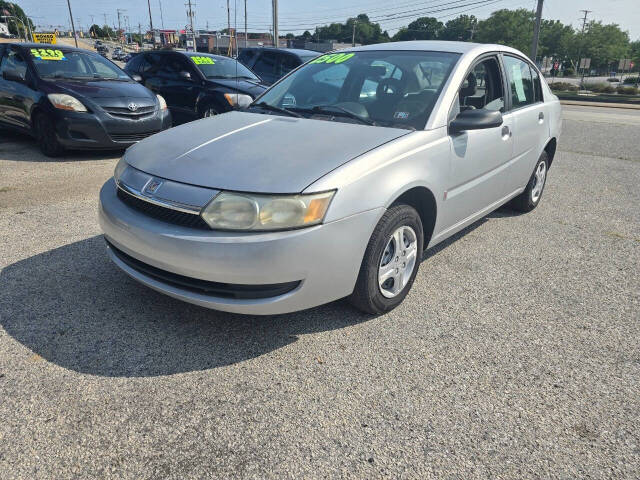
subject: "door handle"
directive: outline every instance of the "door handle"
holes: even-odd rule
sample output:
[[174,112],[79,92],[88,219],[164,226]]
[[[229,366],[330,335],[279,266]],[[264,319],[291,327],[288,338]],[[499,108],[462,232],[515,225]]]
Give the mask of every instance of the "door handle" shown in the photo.
[[502,127],[502,136],[505,140],[511,137],[512,135],[512,133],[509,127],[505,125],[505,126]]
[[542,112],[540,112],[538,118],[538,119],[541,124],[544,120],[544,113]]

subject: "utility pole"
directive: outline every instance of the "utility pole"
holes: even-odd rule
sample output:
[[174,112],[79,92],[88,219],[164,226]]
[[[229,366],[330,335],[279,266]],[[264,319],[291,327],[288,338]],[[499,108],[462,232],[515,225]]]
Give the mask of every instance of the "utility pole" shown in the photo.
[[72,29],[75,43],[76,48],[78,48],[78,44],[73,17],[70,2],[70,0],[67,0],[68,7],[69,11]]
[[247,48],[248,44],[248,40],[247,21],[247,0],[244,0],[244,10],[245,16],[244,14],[245,19],[244,20],[245,40],[245,48]]
[[153,28],[152,15],[151,13],[150,0],[148,0],[148,10],[149,14],[150,28],[152,39],[153,48],[155,49],[155,36]]
[[122,29],[121,26],[121,13],[126,12],[126,10],[122,9],[117,9],[118,25],[118,42],[121,43],[121,37],[119,34]]
[[191,33],[192,37],[194,51],[196,51],[196,43],[195,32],[193,24],[193,19],[194,13],[192,9],[192,5],[191,0],[188,0],[187,7],[188,5],[188,14],[190,22]]
[[532,45],[531,50],[531,54],[530,58],[532,59],[535,64],[536,61],[537,53],[539,38],[540,28],[542,16],[543,6],[543,0],[538,0],[534,30]]
[[355,47],[355,36],[357,21],[355,18],[352,27],[352,47]]
[[157,0],[159,1],[159,5],[161,18],[161,27],[164,31],[164,27],[163,14],[162,5],[161,0]]
[[[581,18],[583,22],[582,26],[580,44],[578,52],[578,59],[576,65],[576,73],[580,67],[582,45],[584,40],[584,35],[586,27],[588,14],[592,12],[588,10],[579,10],[584,13],[584,17]],[[580,85],[582,89],[584,86],[584,73],[581,79],[581,83]]]
[[274,46],[277,48],[279,45],[278,19],[278,0],[272,0],[272,4],[273,26],[273,30]]

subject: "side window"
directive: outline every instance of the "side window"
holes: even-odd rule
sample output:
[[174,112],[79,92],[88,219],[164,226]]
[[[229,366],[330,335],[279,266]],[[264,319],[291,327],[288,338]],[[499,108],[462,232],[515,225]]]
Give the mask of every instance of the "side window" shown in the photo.
[[260,56],[254,65],[253,70],[259,75],[272,75],[276,74],[276,67],[278,60],[278,55],[272,52],[264,51]]
[[125,66],[124,70],[128,73],[136,73],[140,70],[140,66],[144,58],[144,55],[137,55],[131,59]]
[[2,62],[0,66],[0,74],[6,70],[16,70],[19,74],[26,75],[27,67],[26,62],[21,53],[11,48],[7,53],[2,59]]
[[514,109],[523,107],[534,103],[534,95],[533,80],[529,64],[517,58],[504,55],[504,61],[511,92],[512,102],[512,106]]
[[244,50],[241,50],[238,56],[238,60],[242,63],[248,66],[250,66],[251,62],[254,60],[258,53],[256,50],[246,49],[242,49]]
[[543,100],[541,80],[537,70],[531,67],[531,72],[533,77],[533,81],[534,97],[535,102],[542,102]]
[[170,55],[165,58],[164,64],[163,62],[158,72],[166,76],[173,77],[177,77],[180,71],[186,71],[193,74],[193,70],[187,62],[179,55]]
[[505,98],[502,78],[498,61],[495,57],[491,57],[476,64],[463,81],[451,112],[451,118],[455,118],[460,111],[471,109],[483,109],[504,112]]
[[161,63],[163,55],[155,53],[149,54],[143,54],[143,59],[139,68],[139,73],[152,73]]

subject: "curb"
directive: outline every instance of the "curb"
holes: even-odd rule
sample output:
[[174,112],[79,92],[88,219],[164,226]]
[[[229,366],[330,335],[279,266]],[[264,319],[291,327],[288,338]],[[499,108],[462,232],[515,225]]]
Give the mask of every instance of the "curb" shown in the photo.
[[610,108],[627,109],[640,110],[640,105],[636,104],[615,103],[597,102],[586,101],[564,100],[560,99],[560,103],[564,105],[585,106]]

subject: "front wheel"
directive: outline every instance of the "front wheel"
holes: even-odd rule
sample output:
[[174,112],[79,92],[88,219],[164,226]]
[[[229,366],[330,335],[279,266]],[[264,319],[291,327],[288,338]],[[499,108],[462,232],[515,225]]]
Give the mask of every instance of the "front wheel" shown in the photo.
[[211,105],[206,105],[202,110],[201,118],[205,118],[212,117],[218,114],[218,113],[215,108]]
[[49,157],[58,157],[64,152],[64,148],[58,140],[53,121],[50,117],[42,113],[36,117],[34,124],[35,123],[36,136],[39,147],[44,154]]
[[375,229],[368,244],[354,290],[350,298],[351,303],[359,309],[369,314],[380,314],[390,311],[401,303],[408,293],[414,281],[420,262],[423,249],[423,231],[420,217],[415,209],[407,205],[395,205],[385,212]]
[[536,208],[540,201],[545,187],[549,163],[549,158],[547,153],[543,152],[540,157],[524,191],[510,202],[509,206],[518,211],[526,213]]

